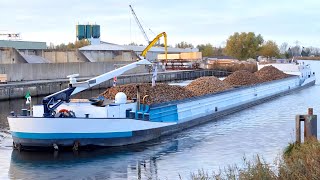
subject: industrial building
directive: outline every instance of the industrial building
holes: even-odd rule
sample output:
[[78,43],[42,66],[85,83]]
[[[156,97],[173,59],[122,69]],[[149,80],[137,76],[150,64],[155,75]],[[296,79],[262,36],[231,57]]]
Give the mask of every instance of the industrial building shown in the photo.
[[[71,50],[64,50],[48,49],[45,42],[20,41],[10,40],[0,40],[0,64],[9,64],[32,63],[62,63],[85,62],[109,62],[128,61],[126,62],[137,60],[146,47],[147,46],[120,45],[112,43],[100,41],[100,25],[94,24],[78,24],[76,27],[76,37],[78,41],[85,40],[90,41],[90,45],[77,49]],[[150,60],[156,60],[159,54],[165,53],[165,47],[153,47],[146,53],[146,58]],[[187,52],[199,52],[197,48],[190,49],[190,48],[185,49],[168,47],[166,52],[169,54],[177,54]],[[6,34],[9,36],[21,36],[18,34]]]
[[[86,46],[75,50],[61,50],[47,49],[45,42],[12,41],[0,41],[0,64],[33,63],[59,63],[82,62],[100,62],[123,61],[135,61],[138,57],[146,47],[144,46],[116,45],[118,44],[103,42],[100,44]],[[147,54],[147,59],[153,60],[157,59],[158,54],[164,54],[164,47],[152,47]],[[194,48],[195,49],[186,48],[188,49],[174,48],[168,47],[168,53],[170,54],[186,52],[198,52],[198,49]]]
[[[158,54],[162,54],[165,53],[165,48],[163,47],[153,47],[148,51],[147,55],[147,59],[153,60],[157,59],[158,55]],[[169,54],[173,54],[187,52],[198,52],[199,50],[200,49],[194,48],[185,48],[187,49],[180,48],[176,48],[168,47],[167,49]],[[133,51],[138,54],[141,54],[142,52],[146,47],[147,46],[124,46],[124,47]]]
[[[116,55],[121,55],[123,60],[129,59],[130,60],[136,60],[138,57],[146,47],[147,46],[142,46],[122,45],[118,45],[116,44],[103,42],[102,44],[96,45],[91,45],[80,48],[79,51],[80,51],[92,62],[108,61],[110,58],[111,60],[115,59]],[[162,54],[166,52],[165,51],[164,47],[152,47],[148,52],[146,58],[150,60],[156,60],[158,55],[158,54]],[[174,48],[168,47],[168,50],[167,48],[169,54],[173,54],[185,52],[197,52],[200,51],[196,48],[191,49],[191,48],[184,49],[180,48]]]
[[42,50],[47,49],[46,42],[21,41],[7,40],[0,40],[0,64],[5,64],[26,63],[49,63],[49,61],[44,58],[42,58]]
[[[116,44],[107,42],[100,41],[100,25],[92,25],[88,24],[86,25],[76,25],[76,36],[78,40],[86,39],[90,41],[91,45],[80,48],[79,47],[79,51],[91,62],[114,61],[112,60],[121,61],[129,61],[136,60],[142,53],[146,46],[121,45]],[[156,60],[159,54],[165,53],[164,47],[153,47],[147,52],[146,58],[150,60]],[[167,49],[169,54],[174,54],[186,52],[197,52],[200,51],[196,48],[190,49],[191,48],[185,49],[168,47]],[[137,21],[137,18],[131,6],[130,7]],[[146,38],[147,42],[151,43],[148,38]],[[145,33],[143,34],[147,37]],[[140,24],[139,22],[136,23]]]

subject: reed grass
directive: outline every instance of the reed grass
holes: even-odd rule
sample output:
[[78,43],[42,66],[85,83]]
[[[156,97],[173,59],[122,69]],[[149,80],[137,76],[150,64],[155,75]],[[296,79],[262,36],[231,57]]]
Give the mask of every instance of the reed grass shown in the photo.
[[274,163],[268,164],[264,159],[257,155],[253,160],[248,160],[244,159],[244,165],[241,169],[237,166],[229,166],[226,168],[217,172],[209,173],[203,170],[191,174],[191,179],[196,180],[239,180],[296,180],[294,179],[303,180],[313,180],[320,179],[320,143],[315,139],[309,139],[301,144],[293,143],[289,144],[280,157],[276,159]]

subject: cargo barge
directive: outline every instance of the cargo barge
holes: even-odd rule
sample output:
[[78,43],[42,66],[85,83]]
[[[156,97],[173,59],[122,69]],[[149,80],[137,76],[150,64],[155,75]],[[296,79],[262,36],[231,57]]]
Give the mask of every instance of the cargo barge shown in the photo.
[[[304,68],[305,65],[300,65],[299,74],[282,79],[249,86],[245,86],[211,94],[175,101],[152,105],[147,105],[139,102],[140,97],[137,97],[138,101],[129,101],[124,93],[120,92],[116,95],[114,102],[109,102],[102,107],[94,105],[89,102],[70,102],[70,96],[75,94],[116,76],[139,65],[150,65],[149,61],[145,60],[141,60],[84,82],[77,82],[74,76],[70,76],[70,86],[66,89],[51,95],[44,98],[42,105],[33,105],[33,115],[24,114],[24,116],[13,113],[8,118],[11,133],[13,138],[14,148],[19,149],[30,149],[34,150],[42,148],[49,148],[57,150],[65,148],[72,148],[75,150],[82,146],[100,146],[107,147],[128,145],[147,141],[185,129],[247,108],[267,101],[294,91],[309,87],[315,84],[315,77],[310,68]],[[153,76],[155,81],[156,73]]]

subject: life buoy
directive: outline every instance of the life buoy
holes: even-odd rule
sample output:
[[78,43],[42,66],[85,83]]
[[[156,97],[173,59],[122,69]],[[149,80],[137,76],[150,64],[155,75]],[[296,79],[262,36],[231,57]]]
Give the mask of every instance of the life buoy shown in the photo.
[[60,110],[59,111],[59,117],[70,118],[72,117],[73,118],[77,117],[75,115],[75,114],[72,110],[62,109]]
[[69,110],[65,109],[61,109],[60,111],[59,109],[59,113],[69,113]]

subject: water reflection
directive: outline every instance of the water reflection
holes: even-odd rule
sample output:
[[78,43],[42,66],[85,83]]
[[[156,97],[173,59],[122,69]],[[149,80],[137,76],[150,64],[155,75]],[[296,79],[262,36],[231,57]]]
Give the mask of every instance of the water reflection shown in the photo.
[[92,151],[66,152],[54,152],[50,153],[46,152],[24,152],[12,151],[9,172],[9,177],[13,179],[22,179],[27,176],[30,179],[111,179],[159,179],[157,171],[157,161],[162,155],[177,152],[179,147],[179,141],[177,140],[172,141],[168,139],[162,139],[157,143],[153,142],[121,148],[115,148],[99,149]]

